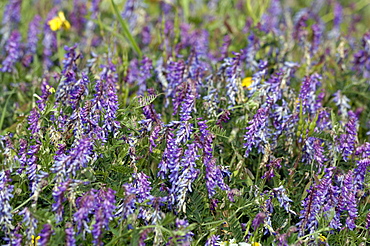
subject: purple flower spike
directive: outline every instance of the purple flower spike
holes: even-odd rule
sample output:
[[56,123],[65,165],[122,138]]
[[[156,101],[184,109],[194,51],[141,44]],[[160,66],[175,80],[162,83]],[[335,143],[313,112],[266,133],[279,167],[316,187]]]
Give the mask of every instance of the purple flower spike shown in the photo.
[[241,56],[243,55],[243,51],[242,49],[241,53],[236,53],[234,52],[235,57],[231,58],[226,58],[225,61],[224,66],[227,66],[225,72],[226,79],[227,85],[226,85],[228,101],[228,106],[231,107],[235,105],[236,103],[236,99],[237,93],[238,95],[241,73]]
[[81,232],[83,228],[85,232],[90,232],[88,224],[87,224],[90,220],[89,215],[92,214],[96,206],[97,199],[95,193],[97,191],[92,189],[88,192],[83,195],[83,196],[76,199],[76,205],[78,209],[76,213],[74,213],[74,221],[76,222],[77,226],[77,232]]
[[255,232],[261,224],[263,224],[266,217],[266,214],[263,212],[259,212],[255,217],[252,222],[252,226],[254,229]]
[[358,212],[356,195],[357,191],[354,181],[353,173],[354,172],[350,171],[345,175],[344,180],[341,189],[338,206],[338,211],[341,212],[347,212],[348,216],[346,220],[346,225],[350,230],[354,230],[356,228],[355,221],[357,217]]
[[75,234],[72,223],[68,222],[67,222],[65,226],[65,235],[66,233],[65,241],[65,245],[68,246],[74,246],[76,245],[76,241],[74,237],[75,235]]
[[53,232],[52,227],[50,224],[45,224],[43,227],[43,228],[40,234],[39,233],[40,238],[38,242],[39,245],[44,246],[48,245],[49,240]]
[[96,222],[93,226],[93,228],[91,232],[93,236],[93,241],[94,245],[103,245],[102,241],[101,241],[104,230],[108,230],[109,221],[113,219],[113,211],[115,210],[116,206],[114,205],[116,201],[115,200],[115,191],[109,188],[102,187],[98,192],[97,195],[98,201],[96,205],[95,212],[95,218]]
[[303,109],[303,113],[308,113],[311,115],[315,115],[318,109],[317,99],[315,94],[317,90],[321,85],[321,81],[322,77],[319,74],[315,73],[310,76],[306,76],[302,82],[301,91],[300,89],[299,99]]
[[10,172],[1,170],[0,173],[0,227],[2,231],[6,232],[10,230],[12,226],[12,222],[13,216],[11,212],[12,208],[10,204],[10,201],[13,197],[12,190],[13,192],[14,186],[9,184],[12,180],[10,178]]
[[52,168],[51,167],[52,172],[57,173],[56,178],[63,180],[67,178],[76,176],[76,172],[81,169],[86,167],[90,160],[91,159],[93,144],[92,140],[89,138],[84,138],[86,139],[75,140],[74,146],[71,150],[68,155],[62,153],[55,157],[55,161]]
[[169,242],[165,245],[171,245],[176,244],[174,245],[190,246],[192,238],[194,235],[194,233],[193,233],[187,228],[189,225],[188,221],[177,218],[175,224],[177,229],[175,230],[180,231],[181,231],[181,234],[177,235],[173,238],[171,237]]
[[14,71],[15,67],[14,67],[16,62],[20,59],[21,55],[20,43],[21,41],[21,35],[17,30],[13,31],[10,37],[7,42],[7,45],[5,46],[6,54],[7,52],[7,57],[3,60],[2,65],[0,71],[5,73],[6,72],[10,73]]
[[21,19],[21,6],[22,0],[9,0],[7,5],[5,7],[2,23],[2,29],[1,27],[0,32],[3,36],[2,35],[2,40],[4,41],[0,43],[0,47],[3,47],[4,43],[3,42],[7,41],[9,37],[12,30],[14,30],[18,29],[18,25]]
[[366,217],[365,223],[367,223],[365,225],[366,229],[370,229],[370,211],[369,211]]
[[216,189],[215,191],[216,185],[223,190],[230,190],[230,188],[224,183],[223,176],[222,172],[219,166],[216,165],[216,160],[213,156],[213,151],[212,147],[213,141],[213,135],[209,131],[205,121],[198,121],[198,124],[200,132],[200,138],[198,144],[198,148],[203,149],[203,162],[206,169],[206,175],[205,173],[206,181],[206,185],[208,192],[209,198],[212,198],[216,193]]
[[293,38],[298,41],[301,42],[305,40],[308,34],[308,33],[306,29],[307,25],[307,23],[306,23],[309,17],[309,15],[306,9],[304,9],[299,12],[296,15],[294,19],[295,19],[295,23],[293,33]]
[[321,212],[331,186],[331,177],[320,180],[318,184],[312,186],[308,191],[308,196],[302,201],[302,205],[303,209],[300,213],[300,222],[296,225],[300,227],[299,236],[302,236],[306,234],[306,230],[308,230],[308,234],[313,233],[317,229],[318,225],[318,221],[317,219]]
[[355,150],[355,149],[357,142],[357,124],[358,120],[356,114],[351,111],[348,112],[349,120],[345,126],[345,129],[346,133],[341,135],[340,135],[339,139],[336,140],[338,141],[337,148],[338,152],[342,154],[344,161],[348,161],[350,156],[352,155]]
[[323,25],[319,24],[321,23],[315,23],[317,24],[313,24],[311,28],[312,28],[313,34],[312,45],[312,49],[311,51],[313,55],[318,49],[321,42],[324,29]]
[[267,170],[268,169],[261,178],[263,179],[267,179],[268,180],[274,177],[275,176],[274,172],[281,168],[281,163],[282,159],[281,158],[277,158],[277,159],[270,161],[266,166]]
[[205,246],[218,246],[219,244],[218,240],[219,241],[221,240],[219,235],[213,235],[207,239]]
[[41,32],[41,24],[42,18],[38,15],[36,15],[29,25],[27,41],[27,46],[26,44],[27,50],[25,56],[22,61],[23,65],[27,68],[31,63],[33,59],[33,55],[35,55],[39,41],[39,36]]
[[250,152],[254,146],[259,148],[259,152],[263,151],[264,148],[262,144],[264,144],[268,143],[266,139],[267,135],[268,134],[266,124],[267,126],[268,113],[269,109],[267,108],[259,108],[253,119],[249,122],[250,126],[247,127],[247,132],[244,139],[247,142],[244,144],[244,148],[246,148],[245,157],[248,157]]
[[53,62],[51,59],[52,56],[57,49],[57,43],[56,32],[52,31],[47,23],[51,20],[57,15],[57,9],[56,7],[52,9],[51,10],[48,14],[43,29],[44,27],[44,37],[42,43],[44,48],[43,51],[43,65],[45,70],[49,69],[53,66]]
[[27,235],[27,239],[30,243],[33,235],[35,235],[35,230],[37,229],[37,225],[38,221],[33,215],[28,208],[28,206],[18,213],[18,214],[23,216],[23,222],[25,225],[26,230],[25,235]]
[[68,188],[71,182],[71,180],[66,181],[68,182],[64,182],[60,184],[59,185],[59,186],[56,185],[53,190],[53,194],[52,192],[55,201],[56,202],[52,204],[52,211],[56,212],[56,220],[57,222],[61,222],[63,220],[64,206],[63,204],[66,200],[65,195],[64,195]]

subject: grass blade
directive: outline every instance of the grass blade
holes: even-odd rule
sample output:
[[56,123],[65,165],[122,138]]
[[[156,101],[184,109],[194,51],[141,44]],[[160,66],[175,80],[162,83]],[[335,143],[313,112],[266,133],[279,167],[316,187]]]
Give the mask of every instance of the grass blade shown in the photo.
[[134,39],[130,31],[126,22],[122,17],[119,12],[117,6],[114,2],[114,0],[111,0],[111,4],[114,12],[123,30],[123,36],[128,40],[132,47],[139,56],[142,57],[142,53],[138,45]]

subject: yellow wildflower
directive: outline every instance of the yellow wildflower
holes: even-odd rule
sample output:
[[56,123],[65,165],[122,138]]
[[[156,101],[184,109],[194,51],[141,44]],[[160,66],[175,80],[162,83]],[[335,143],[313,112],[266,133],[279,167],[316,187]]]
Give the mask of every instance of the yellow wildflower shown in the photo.
[[253,246],[261,246],[261,244],[257,242],[253,242],[252,245]]
[[55,89],[52,87],[48,85],[46,85],[46,89],[51,93],[55,93]]
[[31,246],[37,245],[38,241],[40,238],[40,236],[34,237],[36,236],[32,235],[32,241],[30,245]]
[[320,234],[318,238],[321,242],[324,242],[328,239],[326,237],[321,234]]
[[48,25],[49,25],[51,30],[54,31],[56,31],[62,28],[69,30],[71,26],[69,22],[65,17],[64,13],[61,11],[59,11],[57,17],[55,17],[49,21],[48,20]]
[[249,90],[252,88],[248,88],[252,85],[252,77],[247,77],[242,80],[242,85],[243,87],[247,87],[248,91]]

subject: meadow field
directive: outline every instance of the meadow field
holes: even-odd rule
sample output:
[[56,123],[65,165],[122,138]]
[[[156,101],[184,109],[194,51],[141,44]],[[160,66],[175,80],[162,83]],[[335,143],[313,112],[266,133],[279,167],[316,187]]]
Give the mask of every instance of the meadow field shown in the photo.
[[370,0],[258,0],[0,0],[0,244],[12,246],[23,245],[133,245],[279,246],[298,245],[370,245]]

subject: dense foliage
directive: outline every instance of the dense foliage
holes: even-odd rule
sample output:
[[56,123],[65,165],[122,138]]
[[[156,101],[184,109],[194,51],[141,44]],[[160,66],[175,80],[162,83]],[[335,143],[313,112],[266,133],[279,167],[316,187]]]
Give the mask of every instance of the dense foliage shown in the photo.
[[370,4],[367,0],[347,1],[209,0],[159,0],[143,1],[83,0],[63,1],[34,0],[30,1],[11,0],[0,2],[2,21],[0,28],[0,110],[0,242],[4,245],[294,245],[370,245],[370,141],[370,31]]

